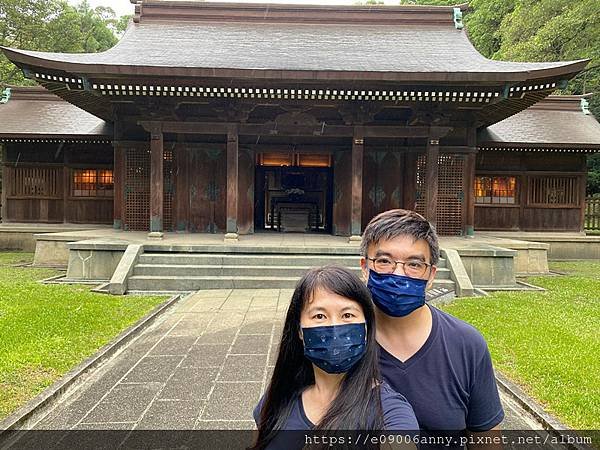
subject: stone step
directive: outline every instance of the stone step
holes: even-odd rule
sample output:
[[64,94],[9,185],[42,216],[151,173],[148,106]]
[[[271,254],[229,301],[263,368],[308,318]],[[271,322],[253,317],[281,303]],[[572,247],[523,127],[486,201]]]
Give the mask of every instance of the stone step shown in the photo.
[[356,255],[335,255],[275,254],[254,254],[232,253],[198,254],[196,253],[145,253],[139,256],[138,264],[145,264],[191,265],[226,265],[273,266],[305,266],[312,267],[330,264],[335,264],[352,267],[359,266],[360,257]]
[[[288,265],[282,266],[271,266],[259,265],[255,266],[247,265],[198,265],[186,264],[182,265],[178,264],[137,264],[134,268],[133,275],[151,276],[244,276],[301,277],[311,266]],[[450,271],[444,267],[437,270],[436,279],[450,279]],[[357,264],[353,266],[346,266],[351,270],[359,275],[361,271]]]
[[[138,264],[145,265],[175,265],[182,266],[186,265],[213,266],[231,265],[238,266],[246,265],[251,266],[292,266],[313,267],[334,264],[350,267],[359,267],[360,256],[354,255],[327,254],[319,255],[295,254],[268,254],[218,253],[209,254],[201,253],[164,253],[145,253],[139,256]],[[446,268],[446,262],[443,258],[438,263],[438,269]]]
[[[293,289],[300,277],[263,276],[159,276],[135,275],[128,279],[128,291],[185,291],[217,289]],[[442,287],[450,290],[454,290],[454,281],[447,279],[435,280],[433,288]]]
[[128,279],[128,290],[147,291],[157,291],[161,290],[170,291],[187,291],[217,289],[285,289],[294,288],[299,277],[275,277],[253,276],[151,276],[134,275]]
[[[180,276],[230,276],[228,277],[243,276],[290,277],[300,277],[312,267],[306,266],[266,266],[260,265],[256,266],[244,265],[176,265],[154,264],[137,264],[134,269],[134,275],[165,276],[169,275]],[[347,267],[354,272],[360,275],[360,267]]]

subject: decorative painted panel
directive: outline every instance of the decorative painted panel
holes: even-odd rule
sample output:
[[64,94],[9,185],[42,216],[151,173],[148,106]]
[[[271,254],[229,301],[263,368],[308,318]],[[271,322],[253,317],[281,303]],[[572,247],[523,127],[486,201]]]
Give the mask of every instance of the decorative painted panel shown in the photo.
[[402,205],[402,187],[404,174],[403,171],[403,154],[398,152],[388,151],[370,151],[366,150],[363,163],[363,192],[362,215],[362,227],[363,229],[372,218],[379,213],[391,209],[400,208]]
[[210,149],[190,148],[189,181],[189,231],[215,233],[225,230],[226,222],[226,152],[217,146]]
[[333,166],[334,180],[333,187],[334,191],[333,196],[333,222],[332,233],[335,235],[350,235],[351,199],[351,182],[352,178],[351,151],[339,151],[335,153]]

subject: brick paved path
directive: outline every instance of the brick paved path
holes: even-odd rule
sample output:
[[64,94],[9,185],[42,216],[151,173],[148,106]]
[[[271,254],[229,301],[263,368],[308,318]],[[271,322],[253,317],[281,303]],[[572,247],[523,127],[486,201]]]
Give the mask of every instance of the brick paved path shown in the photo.
[[[110,429],[121,430],[144,429],[254,429],[252,410],[264,389],[272,371],[282,324],[292,291],[272,289],[268,290],[222,290],[200,291],[182,300],[161,317],[138,338],[76,388],[42,420],[36,425],[35,429]],[[507,415],[504,429],[520,429],[536,427],[535,423],[522,414],[510,401],[503,399]]]

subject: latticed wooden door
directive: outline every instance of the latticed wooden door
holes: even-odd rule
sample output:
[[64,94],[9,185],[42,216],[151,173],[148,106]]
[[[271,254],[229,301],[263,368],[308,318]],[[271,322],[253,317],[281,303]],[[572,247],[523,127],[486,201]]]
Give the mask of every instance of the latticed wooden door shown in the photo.
[[[440,154],[438,160],[438,179],[437,224],[437,232],[441,235],[461,235],[463,231],[464,211],[463,204],[465,200],[464,185],[464,171],[465,159],[464,155],[448,154]],[[426,155],[420,155],[417,160],[416,184],[417,188],[416,199],[416,209],[418,213],[425,215],[426,191],[425,177],[427,160]]]
[[[125,188],[125,221],[124,230],[149,231],[150,209],[150,149],[143,147],[131,147],[126,149]],[[175,194],[173,168],[174,154],[172,150],[164,150],[163,175],[164,179],[163,192],[163,229],[167,231],[173,230],[173,199]]]

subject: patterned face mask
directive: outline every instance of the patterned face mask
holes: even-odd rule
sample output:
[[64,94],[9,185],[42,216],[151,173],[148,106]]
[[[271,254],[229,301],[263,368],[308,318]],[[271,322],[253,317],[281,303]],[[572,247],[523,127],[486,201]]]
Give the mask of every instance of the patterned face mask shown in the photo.
[[328,373],[334,374],[346,372],[359,361],[366,351],[366,322],[356,323],[339,325],[323,326],[302,328],[304,347],[304,355],[319,368]]
[[378,308],[387,315],[394,317],[404,317],[425,304],[425,292],[427,280],[415,278],[394,274],[380,274],[370,269],[367,285],[372,295],[373,301]]

